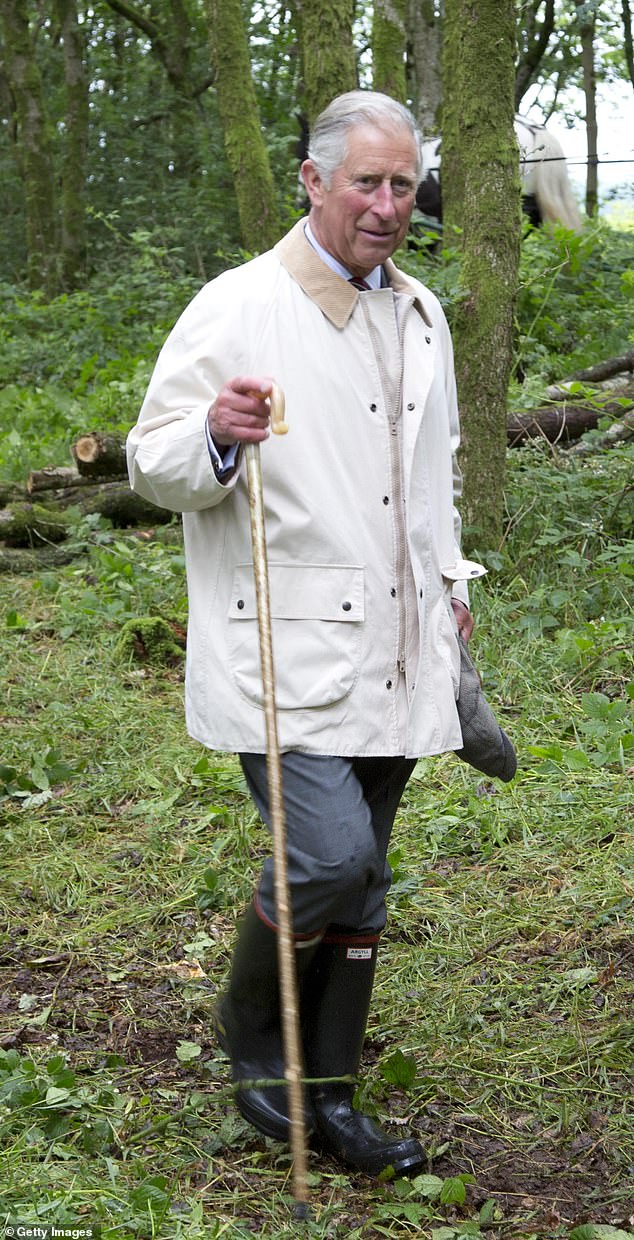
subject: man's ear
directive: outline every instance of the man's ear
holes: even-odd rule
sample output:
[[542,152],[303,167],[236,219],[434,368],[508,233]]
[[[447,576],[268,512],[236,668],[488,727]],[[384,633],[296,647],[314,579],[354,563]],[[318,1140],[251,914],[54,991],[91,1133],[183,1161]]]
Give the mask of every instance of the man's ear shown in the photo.
[[301,166],[301,173],[308,196],[312,206],[320,206],[323,201],[324,187],[322,179],[312,160],[306,159]]

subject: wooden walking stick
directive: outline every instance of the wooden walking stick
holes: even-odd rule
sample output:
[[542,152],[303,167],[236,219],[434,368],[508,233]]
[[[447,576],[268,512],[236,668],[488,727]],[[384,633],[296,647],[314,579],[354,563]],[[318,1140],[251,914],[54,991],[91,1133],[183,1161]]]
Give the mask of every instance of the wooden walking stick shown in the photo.
[[[282,775],[278,735],[267,557],[262,480],[259,443],[245,445],[255,585],[266,732],[268,787],[274,861],[274,885],[278,938],[278,954],[284,1059],[289,1101],[290,1143],[293,1165],[293,1191],[298,1217],[307,1215],[307,1163],[302,1082],[302,1069],[296,967],[288,881],[285,814],[282,787]],[[285,434],[289,428],[284,420],[285,402],[282,390],[273,383],[270,398],[272,431],[276,434]]]

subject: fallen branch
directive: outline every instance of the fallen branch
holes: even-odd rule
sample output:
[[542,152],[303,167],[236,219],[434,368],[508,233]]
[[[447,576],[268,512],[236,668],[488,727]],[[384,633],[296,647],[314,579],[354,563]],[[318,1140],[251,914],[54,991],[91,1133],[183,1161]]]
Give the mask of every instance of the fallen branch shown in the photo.
[[32,472],[27,479],[26,490],[29,495],[38,494],[45,491],[49,491],[73,485],[78,486],[91,484],[92,479],[83,479],[74,467],[55,467],[49,466]]
[[542,438],[551,443],[562,443],[567,444],[579,439],[588,431],[596,428],[600,419],[608,415],[621,419],[633,394],[631,385],[620,398],[577,401],[566,400],[557,402],[528,411],[517,411],[509,413],[507,423],[507,443],[509,447],[516,447],[533,438]]
[[631,408],[620,420],[613,423],[605,432],[589,441],[581,440],[570,448],[570,453],[581,455],[590,453],[602,448],[612,447],[621,442],[626,441],[634,437],[634,408]]

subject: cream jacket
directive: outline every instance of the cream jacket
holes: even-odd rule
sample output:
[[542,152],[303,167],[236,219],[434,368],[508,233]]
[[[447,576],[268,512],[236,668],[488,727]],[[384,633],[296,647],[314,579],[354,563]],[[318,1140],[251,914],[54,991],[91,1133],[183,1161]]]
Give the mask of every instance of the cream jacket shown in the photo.
[[461,746],[461,735],[455,706],[460,660],[450,595],[468,600],[462,579],[477,571],[461,559],[458,545],[459,519],[453,503],[460,485],[455,460],[459,433],[450,335],[440,304],[424,286],[387,264],[390,288],[360,293],[325,265],[306,240],[301,221],[273,250],[215,279],[200,291],[178,321],[160,354],[137,424],[127,439],[132,488],[154,503],[183,513],[189,604],[185,711],[190,735],[212,749],[263,753],[265,736],[245,468],[240,457],[233,477],[223,485],[214,473],[205,434],[206,412],[223,383],[238,375],[271,376],[285,391],[289,434],[269,437],[261,447],[265,502],[280,748],[339,756],[426,755]]

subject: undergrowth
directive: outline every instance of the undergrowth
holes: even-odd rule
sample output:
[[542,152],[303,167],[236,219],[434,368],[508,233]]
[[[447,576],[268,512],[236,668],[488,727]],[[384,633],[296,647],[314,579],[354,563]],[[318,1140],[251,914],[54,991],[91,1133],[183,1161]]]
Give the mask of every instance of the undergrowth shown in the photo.
[[390,854],[394,880],[364,1061],[363,1106],[420,1136],[428,1152],[429,1168],[414,1181],[376,1184],[310,1155],[311,1221],[293,1221],[287,1150],[255,1135],[232,1108],[226,1065],[211,1034],[211,1010],[226,973],[237,912],[247,902],[268,841],[251,805],[235,757],[208,754],[186,737],[182,722],[182,666],[144,664],[115,654],[122,625],[132,616],[154,614],[181,625],[186,613],[182,547],[101,529],[81,560],[58,571],[2,580],[3,754],[0,773],[4,838],[2,901],[6,921],[0,1099],[4,1211],[15,1220],[101,1225],[106,1236],[425,1237],[446,1240],[465,1235],[587,1239],[630,1233],[634,1204],[631,1182],[632,1119],[628,1083],[632,1060],[631,821],[634,755],[631,447],[581,459],[531,446],[511,454],[506,541],[489,559],[491,578],[473,589],[478,625],[472,644],[490,698],[520,752],[520,771],[512,785],[494,788],[451,755],[419,762],[402,804]]
[[[3,748],[0,757],[2,992],[0,1003],[0,1216],[29,1225],[100,1226],[107,1237],[287,1237],[531,1240],[623,1240],[634,1235],[632,1172],[632,775],[634,771],[633,456],[631,444],[580,456],[542,443],[509,452],[506,531],[500,546],[483,554],[490,576],[472,588],[477,625],[472,645],[488,696],[519,751],[520,771],[510,786],[493,786],[451,755],[419,762],[399,812],[390,855],[394,877],[359,1092],[367,1111],[420,1137],[429,1157],[425,1173],[412,1181],[375,1183],[310,1154],[311,1219],[301,1225],[293,1217],[289,1153],[248,1128],[232,1105],[227,1067],[211,1032],[211,1009],[226,976],[236,921],[269,846],[234,756],[207,753],[184,734],[182,659],[174,642],[163,659],[120,639],[129,623],[152,616],[180,634],[186,621],[184,558],[177,525],[150,539],[114,530],[97,518],[78,523],[72,535],[80,558],[56,570],[0,578]],[[21,480],[31,467],[67,461],[69,439],[94,425],[127,428],[134,419],[156,348],[191,288],[164,256],[150,259],[140,240],[138,266],[128,282],[45,306],[5,288],[0,313],[5,388],[0,404],[12,428],[0,446],[0,475]],[[578,240],[574,287],[563,237],[536,235],[526,241],[518,336],[523,362],[544,381],[574,368],[628,343],[626,237],[597,230]],[[595,322],[588,308],[592,281],[603,301]],[[444,292],[451,299],[451,264],[443,261]]]

